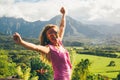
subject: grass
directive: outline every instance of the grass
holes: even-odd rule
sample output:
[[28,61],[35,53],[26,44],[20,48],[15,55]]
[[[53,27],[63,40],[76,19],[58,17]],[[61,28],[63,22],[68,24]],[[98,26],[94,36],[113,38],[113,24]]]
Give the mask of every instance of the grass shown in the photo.
[[[77,63],[81,61],[81,59],[89,59],[92,64],[91,65],[89,69],[91,73],[104,75],[109,77],[112,78],[116,78],[118,73],[120,72],[120,59],[118,58],[110,58],[97,56],[89,55],[80,54],[76,54],[75,57],[75,62],[73,66],[77,64]],[[107,65],[108,65],[110,61],[115,61],[116,66],[112,67],[108,67]]]

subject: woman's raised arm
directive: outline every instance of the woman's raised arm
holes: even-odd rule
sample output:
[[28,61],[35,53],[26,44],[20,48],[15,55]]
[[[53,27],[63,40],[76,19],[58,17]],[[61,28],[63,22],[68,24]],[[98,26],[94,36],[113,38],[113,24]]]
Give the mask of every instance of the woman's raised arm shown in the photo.
[[32,43],[27,42],[22,39],[19,33],[15,33],[13,36],[13,38],[16,43],[21,45],[28,49],[33,50],[39,52],[45,53],[45,54],[49,53],[50,50],[49,47],[40,45],[36,45]]
[[63,6],[60,10],[60,11],[62,15],[61,22],[60,22],[59,35],[60,39],[62,40],[64,35],[66,23],[65,20],[65,10]]

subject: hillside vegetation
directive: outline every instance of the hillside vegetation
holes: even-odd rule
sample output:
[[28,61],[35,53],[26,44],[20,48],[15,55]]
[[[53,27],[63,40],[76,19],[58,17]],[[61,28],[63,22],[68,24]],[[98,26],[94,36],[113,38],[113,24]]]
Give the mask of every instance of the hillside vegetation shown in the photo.
[[[107,80],[105,79],[113,80],[117,79],[117,75],[119,74],[120,70],[120,48],[118,45],[104,44],[86,44],[82,42],[72,42],[72,41],[68,43],[70,44],[65,47],[69,50],[72,64],[73,64],[73,69],[72,80],[83,80],[83,78],[89,80]],[[23,47],[19,45],[14,43],[12,36],[5,35],[1,33],[0,34],[0,78],[11,78],[13,77],[21,79],[37,80],[49,80],[53,79],[53,72],[51,66],[48,64],[43,63],[40,59],[40,56],[38,52],[28,50]],[[25,38],[23,39],[36,44],[39,44],[39,40],[35,39],[31,39]],[[81,70],[82,68],[83,72],[81,72]],[[66,43],[65,40],[64,43]]]

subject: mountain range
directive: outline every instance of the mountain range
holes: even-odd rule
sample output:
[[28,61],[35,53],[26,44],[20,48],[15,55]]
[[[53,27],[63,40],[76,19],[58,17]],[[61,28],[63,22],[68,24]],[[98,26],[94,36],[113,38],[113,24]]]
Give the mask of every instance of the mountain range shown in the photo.
[[[112,25],[99,25],[87,24],[86,22],[86,24],[76,20],[69,16],[66,16],[66,25],[65,34],[65,38],[73,39],[80,38],[102,38],[104,37],[113,35],[118,36],[120,35],[120,30],[119,32],[120,28],[120,24]],[[40,20],[32,22],[25,21],[25,20],[21,18],[5,17],[1,17],[0,20],[0,32],[4,34],[12,35],[14,32],[18,32],[24,37],[34,38],[38,38],[41,32],[45,25],[46,26],[48,24],[55,24],[59,26],[61,18],[61,16],[59,15],[56,16],[47,21],[40,21]]]

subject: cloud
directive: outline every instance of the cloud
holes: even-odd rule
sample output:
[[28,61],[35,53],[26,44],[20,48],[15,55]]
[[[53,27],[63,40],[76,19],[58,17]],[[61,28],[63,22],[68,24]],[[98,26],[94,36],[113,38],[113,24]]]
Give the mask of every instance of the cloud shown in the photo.
[[15,2],[38,2],[42,0],[40,0],[15,0]]
[[118,0],[108,0],[110,1],[104,0],[96,0],[91,7],[89,14],[90,15],[88,19],[86,20],[90,21],[97,22],[97,21],[102,22],[112,23],[110,22],[115,23],[120,23],[118,20],[120,20],[120,17],[117,16],[120,15],[119,13],[120,11],[119,12],[120,6],[119,5],[120,1]]
[[120,23],[120,5],[119,7],[120,1],[118,0],[0,0],[0,17],[7,16],[5,17],[10,17],[23,18],[28,21],[44,20],[48,20],[55,16],[55,15],[59,15],[60,13],[59,11],[61,6],[64,6],[66,10],[67,13],[66,14],[79,21],[86,23],[116,23]]

